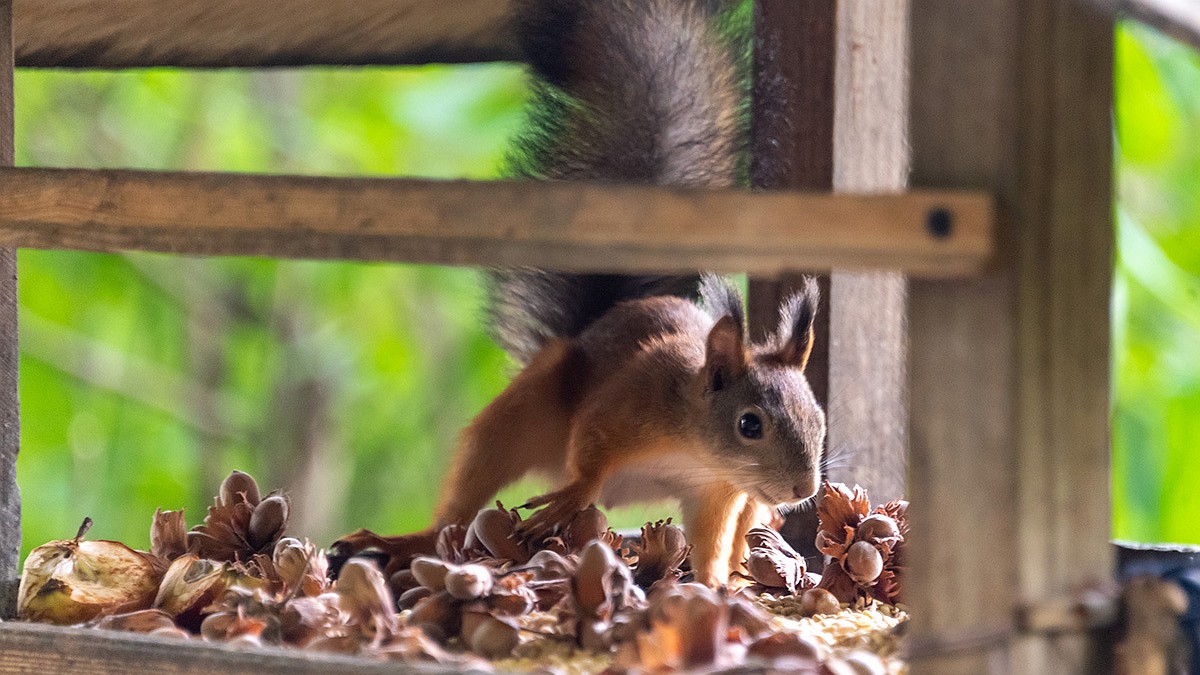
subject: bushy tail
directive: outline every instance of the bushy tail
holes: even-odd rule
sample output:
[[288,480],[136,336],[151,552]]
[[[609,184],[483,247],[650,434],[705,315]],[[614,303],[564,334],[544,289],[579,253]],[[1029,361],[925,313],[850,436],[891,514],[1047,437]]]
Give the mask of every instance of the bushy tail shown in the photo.
[[[686,187],[731,187],[738,182],[742,146],[741,93],[738,59],[718,29],[712,6],[724,4],[713,0],[515,0],[515,12],[523,49],[538,78],[526,130],[517,140],[510,161],[512,175],[539,179],[659,184]],[[524,363],[551,337],[573,337],[619,301],[655,295],[695,296],[700,276],[641,276],[555,273],[527,268],[494,272],[491,302],[493,334],[503,347]]]

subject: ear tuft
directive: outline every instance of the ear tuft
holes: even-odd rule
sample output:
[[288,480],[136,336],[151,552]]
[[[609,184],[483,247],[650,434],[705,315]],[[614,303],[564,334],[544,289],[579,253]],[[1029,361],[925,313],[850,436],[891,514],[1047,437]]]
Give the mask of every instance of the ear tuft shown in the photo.
[[727,315],[718,320],[709,333],[706,344],[705,371],[707,378],[707,385],[710,391],[719,391],[725,388],[731,380],[741,375],[746,368],[746,359],[743,327],[731,316]]
[[820,292],[816,279],[812,277],[806,277],[802,289],[785,301],[780,310],[780,325],[777,336],[778,348],[774,356],[785,365],[804,370],[811,354],[814,337],[814,322],[819,303]]

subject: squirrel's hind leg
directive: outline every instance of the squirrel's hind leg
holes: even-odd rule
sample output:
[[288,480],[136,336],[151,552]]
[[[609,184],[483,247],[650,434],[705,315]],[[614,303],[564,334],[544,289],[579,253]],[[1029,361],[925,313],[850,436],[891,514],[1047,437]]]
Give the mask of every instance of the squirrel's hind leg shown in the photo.
[[564,369],[569,358],[569,343],[557,340],[544,347],[499,396],[482,411],[461,434],[451,469],[444,481],[435,524],[467,523],[505,486],[522,477],[533,468],[560,470],[565,462],[570,416],[569,402],[564,394]]

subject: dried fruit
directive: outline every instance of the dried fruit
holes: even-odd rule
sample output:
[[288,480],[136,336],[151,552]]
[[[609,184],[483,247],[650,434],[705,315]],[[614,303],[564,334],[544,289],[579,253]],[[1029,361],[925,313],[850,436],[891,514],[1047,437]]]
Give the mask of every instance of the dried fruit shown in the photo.
[[591,541],[602,538],[608,531],[608,522],[606,516],[594,504],[578,513],[572,518],[566,529],[563,539],[570,551],[580,550]]
[[869,584],[875,581],[883,571],[883,559],[879,551],[871,543],[860,541],[850,545],[843,563],[843,567],[854,581],[861,584]]
[[472,651],[486,658],[493,659],[503,658],[510,655],[519,642],[519,631],[517,626],[509,621],[485,614],[483,619],[466,638],[467,643]]
[[203,524],[197,526],[187,533],[187,548],[203,558],[224,562],[249,561],[255,554],[269,552],[286,527],[288,509],[287,498],[281,495],[270,495],[260,502],[258,489],[252,478],[239,472],[232,472],[222,485],[219,495],[209,508]]
[[231,504],[239,501],[239,494],[248,503],[255,505],[260,502],[260,493],[256,481],[249,475],[244,472],[233,470],[220,485],[218,498],[222,504]]
[[281,535],[286,526],[289,513],[289,503],[285,497],[280,495],[273,495],[263,500],[255,506],[250,519],[248,529],[248,537],[250,544],[260,550],[269,544],[273,544]]
[[73,540],[54,541],[35,548],[26,559],[18,592],[18,616],[26,620],[60,624],[80,623],[99,616],[149,608],[162,575],[161,563],[151,554],[133,550],[121,543],[112,541],[86,541],[82,538],[91,525],[91,519],[86,519]]
[[91,622],[86,626],[101,629],[145,633],[150,633],[162,629],[178,629],[171,616],[159,610],[149,609],[103,617]]
[[200,613],[223,594],[233,579],[226,564],[201,558],[194,555],[185,555],[174,560],[163,577],[152,606],[185,623],[198,622]]
[[480,598],[486,595],[491,591],[493,583],[492,575],[489,569],[481,565],[475,564],[469,564],[447,573],[444,579],[445,589],[450,595],[459,600],[472,600]]
[[420,585],[433,591],[440,591],[445,589],[445,577],[455,567],[450,564],[433,558],[420,557],[413,560],[409,568],[416,580]]
[[466,549],[483,549],[493,557],[502,560],[511,560],[519,564],[527,562],[530,557],[530,552],[519,540],[516,534],[516,527],[521,517],[514,511],[505,510],[502,504],[497,502],[496,508],[480,510],[466,533],[464,545]]
[[895,519],[883,514],[876,513],[868,516],[858,525],[856,532],[856,541],[873,542],[885,539],[894,539],[900,537],[900,529]]
[[151,552],[156,556],[168,562],[187,553],[186,530],[186,525],[183,511],[164,511],[158,508],[154,515],[150,534]]
[[668,520],[648,523],[642,527],[640,541],[631,549],[636,557],[633,578],[639,587],[646,588],[661,580],[678,578],[681,574],[679,568],[692,549],[687,543],[682,530]]

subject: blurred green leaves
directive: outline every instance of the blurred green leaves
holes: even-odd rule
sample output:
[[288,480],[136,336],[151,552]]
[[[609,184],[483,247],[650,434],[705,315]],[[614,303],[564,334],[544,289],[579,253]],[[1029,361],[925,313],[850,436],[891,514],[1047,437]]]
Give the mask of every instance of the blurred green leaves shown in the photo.
[[1193,516],[1200,508],[1200,54],[1141,26],[1125,24],[1117,33],[1117,99],[1116,103],[1118,255],[1113,304],[1114,414],[1114,533],[1118,538],[1154,542],[1200,543],[1200,527]]

